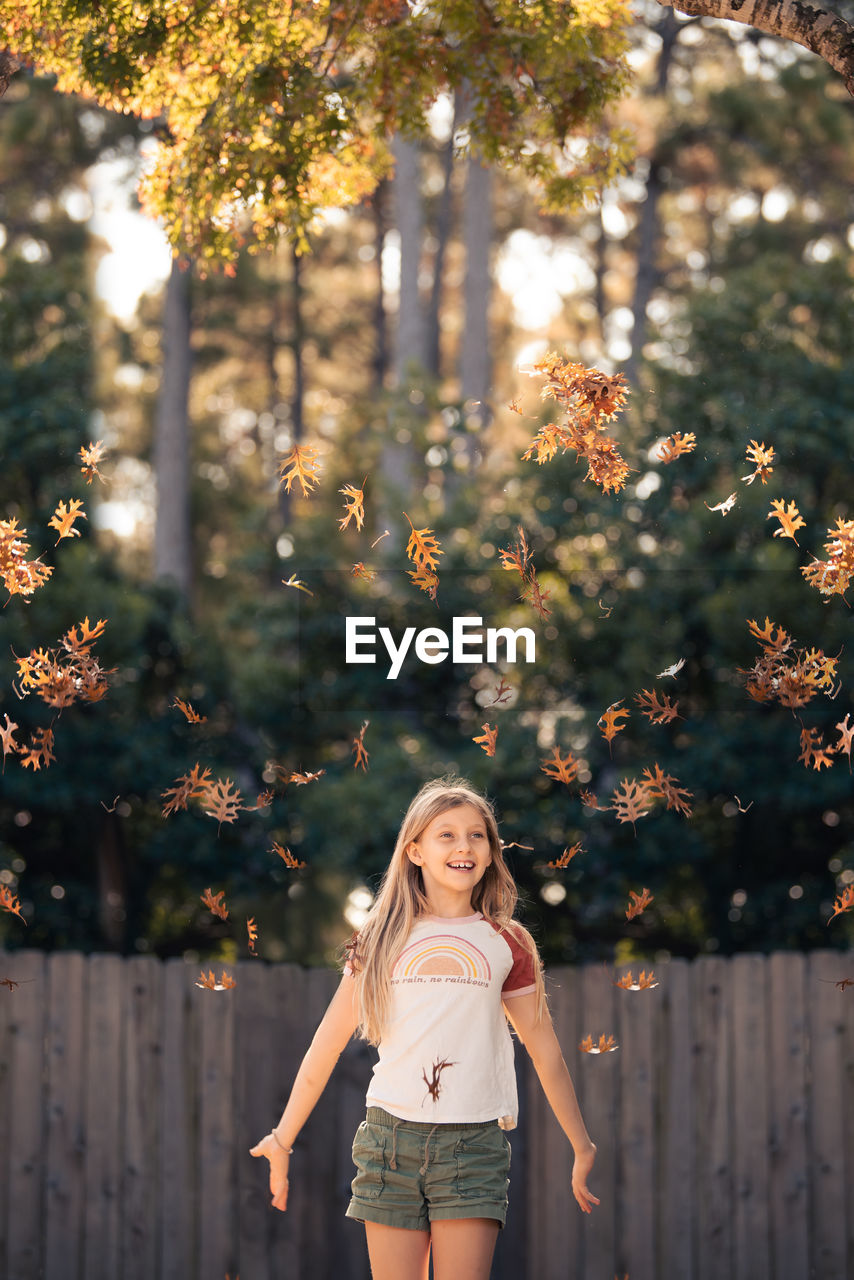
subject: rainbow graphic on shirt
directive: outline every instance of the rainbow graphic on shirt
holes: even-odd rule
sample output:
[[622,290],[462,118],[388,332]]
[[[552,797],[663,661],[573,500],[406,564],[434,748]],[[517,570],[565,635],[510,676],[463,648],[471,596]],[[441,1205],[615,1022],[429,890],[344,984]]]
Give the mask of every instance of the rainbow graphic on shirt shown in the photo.
[[399,956],[392,973],[392,980],[403,980],[431,976],[472,979],[487,982],[491,980],[491,967],[484,953],[470,942],[454,935],[432,935],[418,939],[406,947]]

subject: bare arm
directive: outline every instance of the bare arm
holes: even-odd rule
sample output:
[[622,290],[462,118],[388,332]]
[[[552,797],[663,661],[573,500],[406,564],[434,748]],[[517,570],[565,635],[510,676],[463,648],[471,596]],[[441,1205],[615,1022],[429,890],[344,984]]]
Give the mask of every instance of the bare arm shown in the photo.
[[504,1004],[505,1011],[531,1059],[552,1111],[571,1144],[575,1155],[572,1179],[573,1194],[582,1210],[589,1213],[592,1205],[601,1203],[587,1188],[587,1179],[595,1161],[596,1147],[589,1137],[580,1110],[572,1081],[548,1012],[538,1021],[536,1014],[536,994],[508,998]]
[[341,1054],[358,1026],[359,1015],[357,982],[351,977],[343,977],[318,1027],[296,1075],[287,1103],[273,1134],[267,1135],[250,1150],[253,1156],[266,1156],[270,1162],[270,1186],[273,1207],[283,1210],[287,1207],[289,1151],[321,1095]]

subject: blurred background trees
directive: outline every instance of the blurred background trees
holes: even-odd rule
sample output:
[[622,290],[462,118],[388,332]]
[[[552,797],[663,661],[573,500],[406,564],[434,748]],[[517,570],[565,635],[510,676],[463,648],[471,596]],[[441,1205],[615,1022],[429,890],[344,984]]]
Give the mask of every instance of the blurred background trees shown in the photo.
[[[148,291],[109,302],[126,278],[98,231],[98,189],[128,189],[150,125],[54,91],[49,80],[20,71],[0,104],[3,350],[0,356],[3,518],[16,517],[56,572],[28,605],[15,596],[0,617],[6,672],[0,710],[27,729],[53,717],[34,697],[16,698],[14,656],[51,644],[84,615],[108,618],[101,661],[115,671],[104,702],[65,709],[56,721],[56,762],[35,773],[8,756],[0,794],[0,881],[21,897],[26,922],[0,913],[2,945],[101,948],[230,959],[245,950],[245,916],[256,918],[264,957],[328,963],[386,864],[403,810],[421,780],[456,768],[495,798],[525,911],[550,962],[592,958],[652,961],[662,954],[851,944],[850,916],[826,924],[835,895],[854,880],[851,780],[845,757],[818,773],[798,761],[800,721],[787,710],[749,700],[740,674],[758,655],[746,619],[772,617],[802,644],[839,656],[840,693],[799,713],[829,739],[851,706],[850,616],[844,600],[825,601],[800,575],[837,517],[850,518],[854,385],[848,357],[852,296],[854,127],[844,86],[817,60],[759,35],[652,7],[631,30],[635,88],[610,111],[636,138],[632,170],[606,186],[600,208],[543,213],[522,175],[458,154],[468,109],[464,88],[437,98],[422,136],[395,143],[397,169],[366,199],[313,220],[304,255],[282,240],[258,254],[241,249],[228,274],[152,263]],[[613,428],[632,471],[622,493],[601,494],[569,453],[541,466],[520,457],[538,427],[558,414],[523,370],[548,351],[630,377],[632,398]],[[344,664],[344,619],[368,614],[397,635],[467,615],[537,631],[536,665],[424,666],[410,658],[394,683],[385,667]],[[607,802],[615,786],[657,763],[694,794],[690,819],[657,807],[633,828],[580,803],[581,786]],[[221,825],[195,808],[162,818],[162,793],[197,763],[240,787],[247,806],[270,787],[274,802]],[[433,529],[443,549],[435,604],[407,576],[405,511],[416,527]],[[550,613],[538,618],[499,559],[524,528]],[[319,448],[322,479],[309,498],[280,487],[279,464],[295,443]],[[88,516],[80,538],[54,546],[47,524],[57,500],[82,497]],[[774,537],[766,517],[773,498],[796,502],[806,522],[798,546]],[[655,726],[641,716],[634,695],[653,687],[679,701],[679,720]],[[768,485],[744,483],[750,440],[772,444],[778,456]],[[109,446],[103,483],[86,488],[76,451],[95,438]],[[539,768],[555,746],[580,758],[579,783],[567,789]],[[365,529],[341,528],[343,486],[365,478]],[[655,446],[673,431],[696,433],[698,449],[665,467]],[[616,700],[632,714],[609,750],[597,722]],[[231,917],[219,922],[198,901],[204,888],[225,889]],[[628,892],[647,886],[655,902],[627,925]],[[353,769],[352,743],[366,720],[369,770]],[[486,723],[499,726],[494,758],[472,742]],[[281,771],[323,771],[315,783],[281,786]],[[584,848],[563,871],[546,865],[579,840]],[[190,725],[172,704],[180,696],[208,719]],[[291,871],[273,850],[274,840],[307,865]],[[501,677],[512,687],[507,702],[494,702]],[[728,515],[708,510],[735,491]],[[684,658],[674,680],[658,674]]]

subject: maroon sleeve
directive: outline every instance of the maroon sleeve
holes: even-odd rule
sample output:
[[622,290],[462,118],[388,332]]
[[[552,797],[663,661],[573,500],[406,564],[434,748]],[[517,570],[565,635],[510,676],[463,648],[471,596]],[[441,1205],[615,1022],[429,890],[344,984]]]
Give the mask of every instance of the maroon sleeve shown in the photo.
[[522,944],[511,929],[507,928],[502,931],[501,935],[510,947],[512,958],[512,965],[502,987],[502,997],[519,996],[536,992],[536,975],[535,966],[537,962],[534,957]]

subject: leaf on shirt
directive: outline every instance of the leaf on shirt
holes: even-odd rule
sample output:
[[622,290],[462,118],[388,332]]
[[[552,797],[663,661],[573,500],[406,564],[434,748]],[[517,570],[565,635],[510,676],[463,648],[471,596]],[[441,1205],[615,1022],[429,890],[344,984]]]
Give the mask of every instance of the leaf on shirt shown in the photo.
[[438,1100],[441,1089],[440,1079],[442,1071],[449,1067],[458,1064],[445,1060],[438,1060],[432,1064],[431,1071],[431,1079],[428,1080],[426,1070],[421,1071],[424,1082],[427,1087],[428,1095],[432,1098],[434,1102]]

